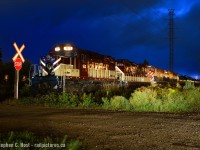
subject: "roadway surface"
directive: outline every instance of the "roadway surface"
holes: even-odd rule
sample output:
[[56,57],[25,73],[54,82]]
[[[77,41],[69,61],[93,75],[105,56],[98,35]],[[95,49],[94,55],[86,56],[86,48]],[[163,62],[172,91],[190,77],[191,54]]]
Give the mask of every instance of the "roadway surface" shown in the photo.
[[85,142],[89,149],[110,149],[114,150],[123,149],[127,150],[134,149],[175,149],[200,149],[200,113],[182,113],[177,114],[171,113],[147,113],[125,112],[108,111],[102,110],[66,109],[46,108],[31,106],[18,106],[14,105],[0,104],[0,132],[15,131],[31,131],[38,135],[49,135],[62,136],[66,134],[70,137],[79,139]]

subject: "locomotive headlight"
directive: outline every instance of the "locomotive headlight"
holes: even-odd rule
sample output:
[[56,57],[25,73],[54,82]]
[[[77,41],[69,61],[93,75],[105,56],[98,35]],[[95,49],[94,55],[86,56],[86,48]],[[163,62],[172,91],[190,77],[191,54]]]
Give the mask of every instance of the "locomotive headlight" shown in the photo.
[[70,45],[66,45],[64,48],[65,51],[69,51],[73,50],[73,47]]
[[60,47],[55,47],[55,51],[60,51]]

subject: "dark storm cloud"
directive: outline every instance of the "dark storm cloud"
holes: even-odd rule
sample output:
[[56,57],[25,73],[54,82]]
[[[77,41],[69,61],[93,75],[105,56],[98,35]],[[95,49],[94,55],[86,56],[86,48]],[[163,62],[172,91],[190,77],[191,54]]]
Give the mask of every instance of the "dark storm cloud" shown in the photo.
[[189,11],[189,12],[184,15],[182,15],[178,18],[177,19],[177,25],[175,26],[179,27],[174,31],[176,31],[176,35],[177,39],[175,39],[176,43],[176,53],[177,63],[177,67],[181,69],[182,72],[193,72],[194,74],[198,73],[198,72],[200,68],[199,60],[200,52],[200,45],[198,41],[198,40],[200,37],[200,21],[198,18],[198,17],[200,13],[200,7],[199,3],[195,3],[190,9],[188,7],[188,10],[186,8],[185,10]]
[[[11,60],[12,55],[15,53],[12,44],[16,40],[20,46],[23,42],[27,46],[23,53],[26,57],[36,63],[40,56],[45,54],[53,46],[58,43],[70,42],[80,47],[118,58],[126,58],[139,63],[146,59],[153,65],[160,67],[164,69],[168,69],[169,63],[168,34],[168,8],[175,8],[175,57],[175,71],[179,72],[196,73],[198,69],[195,65],[197,61],[197,54],[199,53],[200,45],[198,41],[200,28],[200,22],[198,18],[199,14],[199,0],[193,0],[145,0],[136,1],[128,0],[102,0],[98,1],[90,0],[75,0],[71,1],[61,0],[36,0],[32,1],[22,0],[0,0],[0,18],[2,23],[0,30],[0,43],[3,50],[5,60]],[[33,53],[35,56],[33,59]]]

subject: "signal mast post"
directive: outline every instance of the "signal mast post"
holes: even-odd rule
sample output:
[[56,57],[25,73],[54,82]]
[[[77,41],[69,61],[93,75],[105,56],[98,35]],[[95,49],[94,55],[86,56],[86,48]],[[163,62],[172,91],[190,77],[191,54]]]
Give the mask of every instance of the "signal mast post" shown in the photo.
[[65,84],[66,77],[64,76],[63,76],[63,93],[65,93],[65,86],[66,82]]
[[62,83],[63,81],[63,94],[65,94],[66,90],[66,73],[65,71],[62,79],[63,79]]
[[18,91],[19,77],[19,71],[17,70],[15,70],[15,77],[14,90],[14,99],[18,99]]

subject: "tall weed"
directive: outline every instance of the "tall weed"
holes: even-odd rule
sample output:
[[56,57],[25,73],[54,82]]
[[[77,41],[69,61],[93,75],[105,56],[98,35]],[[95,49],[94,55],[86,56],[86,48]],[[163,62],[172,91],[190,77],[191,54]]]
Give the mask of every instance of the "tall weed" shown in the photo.
[[92,106],[93,104],[94,106],[93,97],[92,99],[92,94],[91,93],[87,95],[85,92],[81,97],[80,100],[81,102],[79,106],[81,107],[88,108]]
[[106,109],[106,110],[111,108],[110,105],[110,100],[106,97],[102,97],[102,103],[103,101],[102,108],[105,109]]

